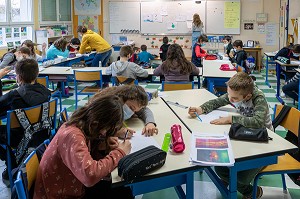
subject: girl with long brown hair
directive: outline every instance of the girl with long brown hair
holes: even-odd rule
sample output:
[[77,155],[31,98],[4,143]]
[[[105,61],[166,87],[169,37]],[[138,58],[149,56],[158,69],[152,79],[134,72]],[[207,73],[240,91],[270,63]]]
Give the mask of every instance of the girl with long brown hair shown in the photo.
[[199,73],[199,69],[193,64],[189,61],[186,58],[182,49],[180,45],[176,44],[172,44],[169,48],[167,54],[167,59],[159,66],[154,70],[153,74],[157,76],[162,75],[164,75],[165,79],[165,81],[189,81],[189,77],[191,74],[194,75],[198,75]]
[[202,20],[200,18],[199,14],[195,13],[193,16],[192,31],[192,48],[197,41],[199,36],[203,34],[204,32],[203,30],[204,26]]
[[[96,197],[107,198],[133,198],[130,189],[117,190],[110,188],[111,181],[110,174],[117,166],[120,159],[130,152],[131,148],[130,142],[126,140],[119,143],[117,137],[114,137],[115,133],[122,127],[124,117],[122,108],[123,104],[119,97],[112,95],[106,95],[104,96],[98,95],[94,100],[73,113],[69,121],[61,126],[47,148],[41,160],[38,171],[34,194],[34,198],[92,198]],[[89,195],[91,191],[90,187],[96,186],[101,196],[97,195]],[[85,193],[85,186],[87,188]]]
[[69,54],[69,50],[67,50],[67,46],[69,42],[68,42],[66,38],[62,37],[54,41],[54,42],[47,51],[46,53],[47,59],[54,59],[58,57],[56,56],[61,56],[65,58],[68,58]]

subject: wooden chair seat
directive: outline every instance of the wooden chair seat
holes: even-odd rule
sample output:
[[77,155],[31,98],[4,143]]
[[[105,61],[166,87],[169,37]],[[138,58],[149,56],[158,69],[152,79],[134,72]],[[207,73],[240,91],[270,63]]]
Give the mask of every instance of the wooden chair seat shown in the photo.
[[291,156],[290,155],[286,153],[284,156],[279,156],[278,159],[278,163],[276,164],[270,165],[264,168],[260,173],[266,172],[270,172],[287,171],[296,170],[300,170],[300,162],[299,162]]
[[98,92],[101,88],[99,87],[89,86],[91,87],[86,87],[83,89],[82,89],[80,93],[94,93]]

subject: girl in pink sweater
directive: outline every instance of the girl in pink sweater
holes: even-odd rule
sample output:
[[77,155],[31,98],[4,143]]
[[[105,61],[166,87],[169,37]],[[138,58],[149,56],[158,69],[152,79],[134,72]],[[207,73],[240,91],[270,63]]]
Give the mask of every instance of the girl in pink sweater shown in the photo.
[[[85,194],[85,187],[92,187],[100,181],[106,181],[106,185],[110,183],[110,174],[116,167],[120,159],[130,152],[131,146],[130,141],[126,141],[119,143],[118,138],[114,137],[115,132],[119,130],[122,126],[123,118],[122,102],[118,97],[110,95],[98,96],[90,103],[74,112],[69,121],[63,124],[53,139],[42,157],[38,171],[37,178],[35,185],[34,196],[35,199],[48,198],[48,199],[67,198],[91,198]],[[113,190],[108,186],[104,186],[101,194],[100,198],[107,198],[107,194],[112,194],[109,198],[118,198],[114,196],[118,191]],[[132,193],[129,190],[129,195]]]

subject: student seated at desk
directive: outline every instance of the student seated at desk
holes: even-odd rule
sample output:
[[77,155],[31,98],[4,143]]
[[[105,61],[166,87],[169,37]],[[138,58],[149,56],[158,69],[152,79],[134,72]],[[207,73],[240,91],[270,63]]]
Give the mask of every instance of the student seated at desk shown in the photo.
[[243,49],[243,42],[240,40],[235,40],[233,44],[233,52],[232,50],[229,54],[230,60],[233,64],[234,66],[238,65],[238,71],[243,71],[249,73],[251,73],[250,72],[246,65],[247,55],[247,54]]
[[[229,104],[235,107],[241,115],[237,115],[233,116],[232,115],[211,121],[210,123],[218,125],[225,124],[239,123],[246,127],[253,128],[263,128],[265,127],[273,131],[271,117],[269,113],[269,107],[263,92],[254,87],[254,83],[251,77],[247,74],[243,72],[237,72],[227,83],[227,93],[217,99],[211,100],[203,104],[199,107],[191,107],[188,112],[192,117],[196,117],[195,111],[199,115],[208,113],[216,109]],[[237,172],[237,190],[243,195],[245,199],[251,199],[252,197],[253,186],[250,184],[256,175],[262,168],[254,169]],[[216,172],[227,187],[229,181],[229,171],[227,167],[215,167]],[[262,188],[258,186],[257,198],[261,197],[263,193]]]
[[[8,110],[11,110],[30,107],[38,105],[48,101],[50,99],[51,93],[47,88],[40,84],[35,82],[39,72],[38,63],[33,59],[23,59],[17,63],[15,68],[16,76],[17,81],[19,85],[19,89],[15,89],[0,97],[0,116],[6,115]],[[11,131],[11,147],[16,148],[24,135],[24,131],[19,129],[15,129]],[[6,143],[6,126],[2,125],[0,128],[0,144]],[[7,186],[9,183],[7,169],[2,174],[2,180]],[[6,151],[3,151],[3,147],[0,147],[0,156],[1,160],[6,160]]]
[[289,59],[291,58],[295,60],[299,60],[300,52],[300,44],[296,44],[294,45],[289,47],[285,47],[278,51],[276,55],[274,57],[275,61],[279,56],[284,57]]
[[282,88],[282,90],[286,95],[290,97],[296,101],[298,101],[299,91],[299,84],[300,72],[297,72],[293,78],[292,78],[287,82],[286,83]]
[[138,47],[134,47],[133,49],[133,53],[129,60],[131,62],[133,62],[137,64],[138,62],[138,55],[140,51],[140,48]]
[[165,81],[189,81],[189,76],[192,75],[199,75],[199,68],[197,68],[194,64],[187,60],[182,49],[180,45],[176,44],[172,44],[169,48],[167,54],[167,59],[160,65],[154,70],[153,75],[158,76],[164,75],[165,79]]
[[[152,111],[147,107],[148,101],[148,96],[146,92],[143,87],[136,85],[125,85],[117,87],[110,87],[106,88],[95,95],[103,95],[112,94],[118,96],[123,101],[124,105],[123,104],[124,119],[125,121],[133,117],[137,117],[141,119],[145,124],[145,126],[142,131],[142,134],[146,136],[151,136],[158,133],[158,129],[156,125]],[[131,138],[132,134],[136,132],[132,128],[125,127],[118,131],[116,135],[121,138],[123,138],[127,130],[129,131],[128,138]],[[93,98],[90,100],[93,101]]]
[[24,58],[29,58],[30,56],[30,49],[26,47],[21,47],[18,49],[14,49],[4,54],[0,60],[0,69],[2,69],[6,67],[7,66],[14,66],[17,62],[18,61],[22,60]]
[[197,41],[193,47],[192,52],[192,58],[191,62],[197,67],[202,67],[202,60],[207,54],[205,50],[200,47],[202,47],[206,45],[206,42],[208,42],[208,39],[206,35],[205,34],[201,34],[203,35],[200,35]]
[[223,40],[225,52],[224,56],[225,55],[227,57],[228,57],[230,53],[233,48],[232,42],[232,38],[231,37],[227,35],[228,36],[224,36]]
[[162,61],[165,61],[167,57],[167,52],[170,45],[168,42],[169,42],[169,41],[168,37],[163,37],[163,44],[160,48],[160,57]]
[[69,54],[69,50],[67,50],[67,48],[68,42],[66,38],[62,37],[63,38],[58,39],[55,41],[54,42],[47,51],[46,53],[47,59],[54,59],[58,57],[59,56],[61,56],[65,58],[68,58]]
[[141,45],[141,50],[143,51],[138,54],[138,58],[137,60],[141,63],[150,63],[150,60],[154,60],[154,57],[148,52],[147,51],[147,46],[145,45]]
[[117,96],[111,95],[102,96],[97,94],[92,101],[74,112],[68,122],[62,125],[44,153],[38,169],[34,192],[34,199],[49,198],[129,198],[133,198],[132,193],[130,188],[121,187],[117,188],[111,188],[111,172],[117,167],[119,160],[129,153],[131,149],[131,143],[127,140],[120,142],[114,134],[122,128],[123,123],[122,102]]
[[45,58],[46,60],[46,50],[45,52],[46,47],[46,43],[43,43],[42,46],[42,55],[36,54],[35,49],[35,45],[37,44],[35,44],[30,40],[25,40],[21,45],[21,47],[28,47],[30,50],[30,58],[34,59],[38,62],[42,62]]
[[120,50],[120,60],[112,63],[106,70],[106,74],[108,75],[112,75],[114,77],[118,76],[122,76],[133,79],[133,80],[138,78],[136,77],[148,77],[148,72],[140,66],[132,62],[129,62],[128,60],[131,56],[133,53],[132,47],[127,45],[128,46],[122,46]]

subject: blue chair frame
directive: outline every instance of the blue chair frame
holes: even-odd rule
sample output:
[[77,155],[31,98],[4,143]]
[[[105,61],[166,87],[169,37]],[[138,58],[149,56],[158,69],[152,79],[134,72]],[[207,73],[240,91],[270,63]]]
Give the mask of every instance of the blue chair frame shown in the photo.
[[[56,130],[56,125],[57,107],[57,98],[55,98],[49,101],[49,116],[53,116],[53,121],[52,125],[51,134],[54,135]],[[13,183],[12,169],[11,155],[9,150],[6,150],[7,164],[7,170],[9,178],[10,184],[10,188],[12,189],[14,184]],[[11,145],[11,140],[10,131],[12,122],[11,119],[13,116],[13,115],[15,116],[14,110],[9,110],[11,111],[7,111],[7,125],[6,123],[7,129],[7,144],[10,145]],[[25,112],[31,110],[38,108],[42,106],[42,105],[43,104],[32,107],[22,109],[25,111]],[[53,106],[55,106],[53,114],[51,114],[51,106],[54,102],[55,105]],[[36,115],[35,117],[40,118],[40,115]],[[39,120],[38,118],[37,120]]]

